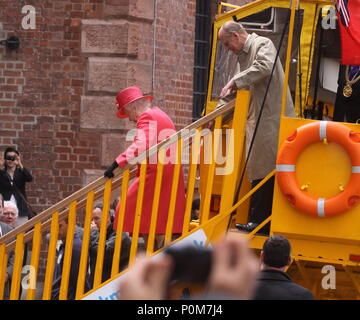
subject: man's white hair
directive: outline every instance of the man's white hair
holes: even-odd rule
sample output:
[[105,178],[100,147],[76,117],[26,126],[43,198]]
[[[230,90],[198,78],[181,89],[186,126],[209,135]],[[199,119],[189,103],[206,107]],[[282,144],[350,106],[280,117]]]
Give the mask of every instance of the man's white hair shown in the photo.
[[13,209],[14,209],[14,210],[16,214],[16,216],[18,216],[18,212],[19,214],[17,206],[11,201],[4,201],[4,208],[9,207]]
[[225,35],[228,36],[233,32],[241,34],[243,33],[247,33],[245,28],[241,24],[234,21],[229,21],[225,23],[221,28],[224,32]]

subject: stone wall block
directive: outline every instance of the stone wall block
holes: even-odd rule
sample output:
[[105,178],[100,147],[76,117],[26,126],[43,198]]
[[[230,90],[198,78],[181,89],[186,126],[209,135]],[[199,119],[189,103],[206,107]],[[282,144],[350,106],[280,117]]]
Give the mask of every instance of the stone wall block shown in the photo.
[[118,16],[129,16],[152,21],[154,18],[154,4],[155,0],[106,0],[104,7],[104,16],[108,18]]
[[131,141],[126,141],[126,135],[113,133],[109,133],[111,134],[103,134],[101,138],[101,149],[102,147],[101,157],[100,161],[102,166],[108,166],[112,164],[116,157],[124,151],[131,143]]
[[151,88],[152,72],[152,68],[150,64],[141,62],[134,60],[129,60],[124,58],[100,57],[89,57],[88,78],[88,84],[87,89],[90,91],[96,91],[116,93],[126,87],[132,85],[136,85],[142,88],[146,92],[150,92]]
[[81,43],[82,53],[89,54],[99,53],[100,54],[119,54],[136,56],[138,51],[138,45],[139,41],[138,36],[139,29],[137,25],[124,20],[112,20],[108,21],[100,20],[82,20]]
[[110,129],[108,130],[116,129],[114,130],[123,129],[128,130],[134,127],[128,119],[123,119],[117,118],[115,114],[117,110],[115,106],[115,95],[113,96],[81,96],[81,107],[80,124],[81,128],[92,129]]

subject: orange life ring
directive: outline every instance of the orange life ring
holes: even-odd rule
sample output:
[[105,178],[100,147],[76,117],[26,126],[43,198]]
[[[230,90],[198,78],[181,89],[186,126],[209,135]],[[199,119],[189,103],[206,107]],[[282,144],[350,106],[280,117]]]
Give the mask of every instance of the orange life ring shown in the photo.
[[[317,121],[297,128],[295,132],[288,137],[282,145],[279,151],[276,164],[277,178],[278,183],[283,194],[293,207],[301,211],[314,216],[323,217],[335,216],[347,211],[356,205],[360,200],[360,133],[352,131],[347,127],[339,123],[330,121]],[[316,198],[301,190],[297,182],[295,173],[296,167],[296,161],[301,151],[310,144],[320,141],[326,139],[330,142],[334,142],[342,146],[347,152],[350,158],[352,165],[352,173],[350,181],[344,190],[335,196],[328,198]]]

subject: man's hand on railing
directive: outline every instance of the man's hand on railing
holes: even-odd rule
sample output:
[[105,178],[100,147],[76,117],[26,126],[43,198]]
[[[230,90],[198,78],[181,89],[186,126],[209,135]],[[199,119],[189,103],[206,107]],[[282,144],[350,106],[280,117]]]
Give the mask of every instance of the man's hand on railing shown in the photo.
[[215,121],[216,120],[212,120],[210,121],[204,125],[204,128],[208,129],[212,131],[214,129]]
[[115,160],[109,168],[108,166],[108,169],[104,172],[104,176],[110,179],[114,177],[113,171],[118,167],[118,164]]
[[236,85],[234,80],[232,78],[222,89],[220,94],[220,98],[224,98],[227,94],[232,92],[232,91],[236,90]]

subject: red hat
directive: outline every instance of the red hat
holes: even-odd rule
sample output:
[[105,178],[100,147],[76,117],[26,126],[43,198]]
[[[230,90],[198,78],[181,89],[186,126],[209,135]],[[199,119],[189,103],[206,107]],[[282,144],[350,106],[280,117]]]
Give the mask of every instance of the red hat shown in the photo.
[[116,114],[118,118],[127,118],[128,116],[123,112],[123,108],[130,103],[140,99],[145,98],[149,99],[150,101],[152,100],[152,96],[144,96],[140,88],[139,88],[135,86],[131,86],[119,92],[116,97],[116,107],[118,110]]

